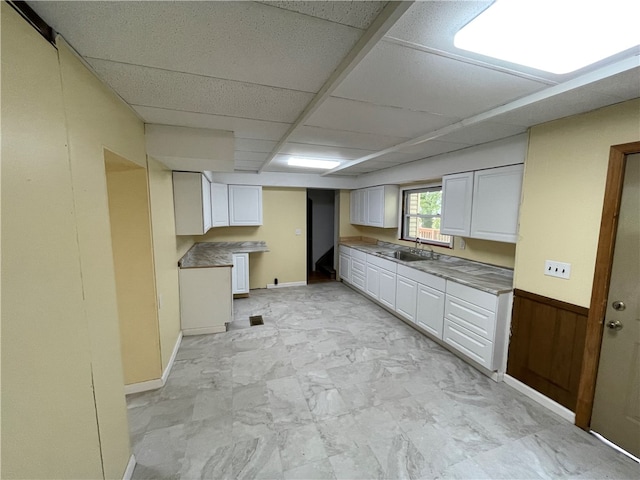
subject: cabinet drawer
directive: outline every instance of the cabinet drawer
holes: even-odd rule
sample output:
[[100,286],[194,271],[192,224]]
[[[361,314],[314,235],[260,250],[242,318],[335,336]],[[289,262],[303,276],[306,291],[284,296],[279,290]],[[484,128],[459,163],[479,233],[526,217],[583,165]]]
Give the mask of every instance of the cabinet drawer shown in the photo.
[[355,274],[359,274],[363,276],[364,278],[365,274],[365,270],[366,266],[365,262],[359,260],[353,257],[351,257],[351,265],[352,275]]
[[445,279],[404,265],[398,265],[396,273],[410,279],[416,282],[444,292],[445,291],[446,281]]
[[446,285],[446,293],[490,311],[495,312],[496,308],[497,296],[493,294],[479,290],[478,289],[447,280]]
[[351,248],[343,245],[340,245],[339,248],[339,253],[342,255],[351,256]]
[[495,334],[495,329],[496,317],[494,312],[482,308],[453,296],[447,294],[445,305],[445,317],[453,321],[471,331],[493,342]]
[[365,289],[365,276],[362,274],[357,273],[354,271],[352,271],[351,279],[351,283],[358,288],[364,291]]
[[374,255],[368,254],[367,257],[367,263],[374,265],[386,270],[395,274],[397,269],[397,263],[386,259],[384,259]]
[[355,258],[362,261],[362,262],[366,262],[366,260],[367,254],[359,250],[354,249],[352,248],[350,254],[352,258]]
[[444,324],[443,340],[460,352],[486,368],[493,371],[493,343],[477,335],[445,317]]

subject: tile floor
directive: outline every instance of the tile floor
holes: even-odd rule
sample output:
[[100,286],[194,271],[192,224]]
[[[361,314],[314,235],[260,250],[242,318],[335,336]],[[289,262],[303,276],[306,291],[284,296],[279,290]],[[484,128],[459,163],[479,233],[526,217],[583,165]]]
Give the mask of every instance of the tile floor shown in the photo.
[[[507,479],[552,478],[640,478],[640,466],[503,384],[497,384],[342,283],[334,282],[296,288],[252,291],[250,298],[234,301],[235,319],[227,333],[184,338],[171,374],[165,388],[128,397],[131,438],[137,460],[134,478],[235,479],[299,479],[502,478]],[[248,316],[263,315],[265,326],[248,327]]]

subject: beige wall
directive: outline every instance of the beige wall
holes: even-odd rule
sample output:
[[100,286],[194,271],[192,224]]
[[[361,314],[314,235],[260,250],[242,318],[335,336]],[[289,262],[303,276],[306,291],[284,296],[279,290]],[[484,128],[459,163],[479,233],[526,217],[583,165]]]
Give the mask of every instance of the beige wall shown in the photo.
[[[100,442],[92,386],[92,352],[89,346],[91,334],[85,313],[80,255],[77,237],[77,210],[74,204],[60,75],[56,50],[42,39],[13,9],[1,2],[2,53],[2,270],[2,478],[102,478]],[[128,436],[120,438],[128,455]],[[114,368],[120,368],[119,351],[114,362]],[[122,418],[126,414],[122,398]]]
[[181,329],[180,318],[177,257],[178,251],[177,241],[184,237],[176,237],[175,230],[172,175],[171,171],[152,158],[148,158],[148,169],[152,224],[157,295],[162,304],[158,311],[160,346],[163,372],[166,369]]
[[105,159],[111,233],[123,367],[124,379],[125,384],[137,383],[160,378],[162,371],[155,285],[147,176],[145,169],[105,151]]
[[[294,188],[265,188],[263,190],[263,225],[258,227],[233,227],[213,228],[206,235],[194,237],[196,242],[211,241],[239,241],[262,240],[266,241],[270,252],[250,254],[250,288],[264,288],[278,278],[279,283],[300,282],[306,281],[306,189]],[[295,235],[296,229],[300,229],[301,235]]]
[[[531,131],[523,185],[523,200],[520,213],[520,237],[516,252],[515,287],[585,307],[589,307],[610,146],[640,140],[640,99],[627,102],[534,127]],[[545,276],[543,272],[545,259],[572,263],[571,279],[566,280]]]
[[[459,239],[456,239],[453,249],[434,246],[433,250],[444,254],[468,259],[481,262],[510,268],[514,268],[516,246],[513,244],[474,239],[466,239],[466,247],[463,251],[459,246]],[[350,192],[343,189],[340,193],[340,237],[357,236],[365,236],[392,243],[408,246],[414,246],[413,242],[398,240],[398,230],[394,228],[384,229],[380,228],[359,226],[350,224]]]

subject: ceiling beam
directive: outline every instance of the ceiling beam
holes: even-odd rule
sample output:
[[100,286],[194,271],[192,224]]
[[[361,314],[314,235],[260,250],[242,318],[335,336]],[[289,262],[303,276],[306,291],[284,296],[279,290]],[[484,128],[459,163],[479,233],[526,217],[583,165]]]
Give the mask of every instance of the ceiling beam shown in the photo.
[[362,60],[385,35],[414,2],[410,1],[392,1],[387,4],[351,50],[343,59],[338,66],[276,145],[260,168],[258,173],[262,173],[270,164],[296,130],[303,125],[308,119],[335,90],[347,76]]
[[498,116],[582,87],[606,78],[638,67],[638,55],[617,62],[580,76],[563,83],[549,87],[516,100],[441,128],[373,153],[344,163],[321,174],[323,176],[334,174],[343,170],[390,153],[397,152],[405,148],[412,147],[438,138],[473,125],[490,120]]

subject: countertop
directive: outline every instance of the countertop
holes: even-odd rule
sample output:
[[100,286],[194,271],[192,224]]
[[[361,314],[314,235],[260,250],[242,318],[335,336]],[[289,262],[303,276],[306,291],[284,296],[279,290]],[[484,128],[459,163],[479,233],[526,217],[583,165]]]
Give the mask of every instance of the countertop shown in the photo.
[[513,289],[513,270],[451,256],[440,254],[437,260],[426,259],[419,261],[407,262],[388,257],[381,252],[388,253],[397,250],[408,250],[407,247],[371,239],[349,239],[341,239],[340,244],[373,255],[437,276],[493,294],[507,293]]
[[237,253],[244,253],[267,252],[269,251],[265,241],[248,241],[246,242],[205,242],[195,243],[179,261],[177,265],[181,268],[200,268],[223,267],[232,267],[233,263],[232,258],[232,254]]

